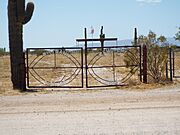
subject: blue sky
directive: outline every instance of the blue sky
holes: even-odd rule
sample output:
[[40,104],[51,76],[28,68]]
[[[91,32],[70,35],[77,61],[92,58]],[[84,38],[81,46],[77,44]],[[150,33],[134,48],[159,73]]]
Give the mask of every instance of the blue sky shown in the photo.
[[[167,37],[173,37],[177,31],[177,29],[180,25],[180,0],[28,0],[30,1],[34,1],[35,5],[35,11],[31,21],[24,26],[24,47],[44,47],[73,46],[76,44],[75,39],[83,37],[83,31],[86,26],[89,30],[92,25],[95,30],[94,37],[98,37],[100,28],[103,24],[106,37],[116,37],[120,40],[133,38],[133,29],[137,26],[139,35],[146,35],[150,30],[154,31],[157,35],[163,35]],[[7,3],[8,0],[0,0],[0,47],[4,47],[8,48],[8,36]],[[91,37],[90,33],[88,36]]]

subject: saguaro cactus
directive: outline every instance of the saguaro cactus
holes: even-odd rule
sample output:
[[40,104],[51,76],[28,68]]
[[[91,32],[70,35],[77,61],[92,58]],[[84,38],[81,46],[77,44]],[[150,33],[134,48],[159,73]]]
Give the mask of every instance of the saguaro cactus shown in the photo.
[[16,89],[24,90],[26,85],[25,78],[25,64],[23,50],[23,25],[29,22],[33,14],[34,9],[34,5],[32,2],[28,2],[26,6],[25,5],[25,0],[8,0],[8,14],[9,32],[9,45],[10,51],[11,69],[11,79],[13,84],[13,88]]

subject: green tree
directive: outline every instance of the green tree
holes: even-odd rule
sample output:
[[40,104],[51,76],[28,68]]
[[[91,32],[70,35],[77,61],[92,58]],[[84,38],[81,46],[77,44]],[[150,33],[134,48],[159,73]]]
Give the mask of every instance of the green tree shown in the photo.
[[157,37],[157,41],[159,42],[159,45],[165,45],[166,40],[167,41],[166,37],[161,35],[158,39]]
[[5,55],[5,51],[4,48],[0,48],[0,56],[1,56]]
[[178,29],[178,32],[176,33],[174,38],[176,38],[174,39],[180,41],[180,26]]

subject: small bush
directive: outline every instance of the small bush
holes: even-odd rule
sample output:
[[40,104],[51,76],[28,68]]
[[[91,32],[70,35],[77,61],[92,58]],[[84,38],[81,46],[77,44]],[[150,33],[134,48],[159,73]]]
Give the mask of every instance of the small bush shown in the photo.
[[0,48],[0,56],[3,56],[7,54],[6,50],[4,49],[6,48]]
[[[145,45],[147,46],[147,63],[148,77],[148,81],[151,82],[156,82],[164,81],[166,78],[166,65],[168,58],[168,47],[166,42],[166,38],[163,36],[161,36],[157,38],[156,34],[151,31],[150,31],[148,35],[149,36],[139,36],[137,43],[137,44],[142,46]],[[124,61],[127,67],[132,69],[132,74],[139,70],[137,68],[133,70],[134,67],[131,65],[138,64],[139,64],[140,59],[138,54],[138,50],[135,48],[133,49],[129,49],[128,52],[125,53],[125,57]]]

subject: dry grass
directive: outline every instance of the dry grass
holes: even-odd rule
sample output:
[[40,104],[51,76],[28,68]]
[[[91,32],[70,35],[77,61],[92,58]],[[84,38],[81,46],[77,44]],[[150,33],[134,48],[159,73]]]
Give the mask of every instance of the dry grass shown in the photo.
[[[10,60],[9,56],[1,56],[0,59],[0,95],[11,95],[28,94],[26,93],[22,93],[17,90],[13,90],[12,87],[10,71]],[[153,89],[168,86],[165,84],[144,84],[137,81],[137,74],[131,78],[127,83],[130,85],[123,87],[112,88],[115,89],[126,89],[141,90],[143,91],[149,89]],[[60,76],[64,75],[69,72],[71,72],[74,70],[55,70],[51,69],[48,71],[39,71],[39,73],[48,80],[51,81],[55,78],[57,78]],[[99,61],[97,61],[96,65],[98,66],[105,65],[107,66],[112,65],[113,60],[112,57],[112,53],[102,57],[103,58]],[[47,55],[49,56],[45,58],[40,62],[36,65],[37,67],[44,66],[49,66],[54,64],[53,59],[54,57],[51,55]],[[59,56],[57,56],[56,66],[66,65],[70,65],[72,62],[65,57]],[[118,74],[121,78],[125,73],[129,72],[129,69],[125,68],[117,68],[117,76]],[[123,65],[123,55],[121,54],[117,54],[115,60],[116,64]],[[113,70],[111,69],[106,69],[106,71],[102,69],[100,70],[102,71],[96,71],[107,79],[110,74],[107,73],[107,70]],[[76,84],[81,83],[80,76],[78,76],[72,83],[72,85]],[[80,54],[73,54],[73,55],[80,63]],[[89,53],[88,56],[90,59],[94,57],[97,54],[95,53]],[[180,67],[179,65],[180,63],[178,59],[177,58],[175,63],[178,63],[176,66],[179,71]],[[94,84],[96,83],[94,79],[91,77],[90,77],[89,81]],[[34,59],[36,57],[32,55],[31,57],[30,55],[30,61]],[[31,76],[30,80],[35,83],[35,78],[34,80]],[[48,93],[46,92],[42,92],[43,90],[39,90],[42,91],[39,93]],[[180,54],[176,56],[180,57]],[[167,84],[170,85],[175,85],[173,84]],[[179,83],[178,81],[175,82]],[[106,74],[103,73],[105,72]]]
[[13,95],[22,94],[17,90],[13,90],[12,87],[11,79],[10,70],[10,60],[9,56],[1,56],[0,59],[0,95]]
[[132,90],[143,91],[155,89],[162,88],[172,87],[173,86],[177,84],[175,83],[149,83],[151,84],[138,83],[138,84],[126,86],[124,89]]
[[180,56],[180,52],[175,52],[175,67],[176,71],[175,69],[175,75],[180,76],[180,58],[179,60]]

